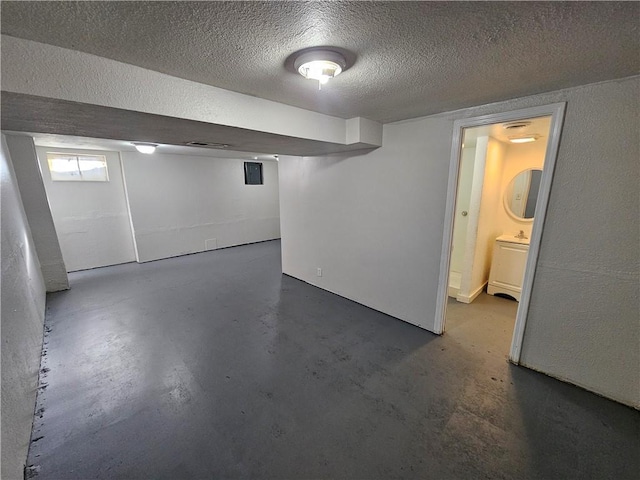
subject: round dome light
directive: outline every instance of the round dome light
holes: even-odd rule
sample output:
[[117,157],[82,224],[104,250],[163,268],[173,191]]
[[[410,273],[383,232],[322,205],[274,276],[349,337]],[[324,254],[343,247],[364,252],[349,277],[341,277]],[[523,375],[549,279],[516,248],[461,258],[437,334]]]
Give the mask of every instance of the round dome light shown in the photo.
[[138,142],[132,142],[138,152],[146,154],[150,154],[154,153],[155,150],[157,146],[158,145],[154,143]]

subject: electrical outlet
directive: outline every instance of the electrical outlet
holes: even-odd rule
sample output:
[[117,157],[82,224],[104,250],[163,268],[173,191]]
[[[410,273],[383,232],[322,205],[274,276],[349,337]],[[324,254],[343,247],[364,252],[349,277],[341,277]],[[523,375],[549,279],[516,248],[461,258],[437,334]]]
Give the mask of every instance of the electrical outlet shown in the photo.
[[318,267],[317,270],[317,275],[318,277],[322,277],[322,268]]

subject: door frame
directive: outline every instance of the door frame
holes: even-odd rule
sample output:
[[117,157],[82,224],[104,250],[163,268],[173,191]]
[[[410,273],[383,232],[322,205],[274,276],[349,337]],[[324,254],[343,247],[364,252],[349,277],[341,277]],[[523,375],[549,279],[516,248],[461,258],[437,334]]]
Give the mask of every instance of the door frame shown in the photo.
[[566,106],[566,102],[552,104],[455,120],[453,126],[453,133],[445,216],[434,332],[438,334],[444,333],[447,302],[448,298],[449,271],[451,259],[455,205],[457,194],[460,159],[464,129],[481,126],[545,116],[551,116],[551,121],[538,199],[536,206],[520,301],[518,307],[509,356],[509,360],[517,365],[520,361],[521,349],[530,302],[533,283],[549,199],[551,185],[555,167]]

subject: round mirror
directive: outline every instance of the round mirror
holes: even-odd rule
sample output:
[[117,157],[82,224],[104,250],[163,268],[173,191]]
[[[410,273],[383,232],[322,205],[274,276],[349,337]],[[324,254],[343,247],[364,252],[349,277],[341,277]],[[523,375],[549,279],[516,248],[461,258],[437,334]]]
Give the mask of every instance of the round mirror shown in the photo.
[[538,195],[542,173],[541,169],[529,169],[519,173],[513,178],[507,187],[504,197],[505,210],[513,217],[518,220],[525,221],[533,221]]

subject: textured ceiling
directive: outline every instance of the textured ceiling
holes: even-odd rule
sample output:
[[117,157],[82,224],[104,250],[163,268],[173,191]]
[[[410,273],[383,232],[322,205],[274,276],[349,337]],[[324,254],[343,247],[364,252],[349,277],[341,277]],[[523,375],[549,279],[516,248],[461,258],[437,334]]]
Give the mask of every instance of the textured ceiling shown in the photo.
[[[383,123],[635,74],[640,71],[639,37],[640,4],[636,2],[225,2],[1,2],[2,33],[94,54],[175,76],[344,118],[363,116]],[[355,64],[320,92],[315,84],[288,70],[287,59],[296,50],[318,45],[333,46],[349,50],[355,55]]]

